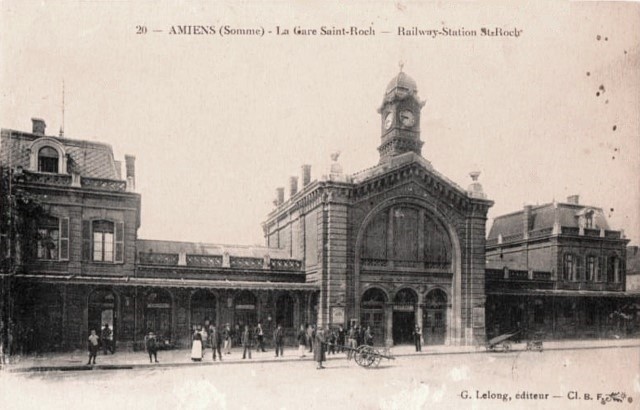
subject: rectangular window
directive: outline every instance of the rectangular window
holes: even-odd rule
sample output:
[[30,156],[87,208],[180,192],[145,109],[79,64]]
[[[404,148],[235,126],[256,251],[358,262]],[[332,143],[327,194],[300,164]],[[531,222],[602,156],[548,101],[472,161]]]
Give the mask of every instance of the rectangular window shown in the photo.
[[59,258],[60,225],[58,219],[53,217],[43,217],[38,220],[37,234],[36,239],[36,258],[44,260],[58,260]]
[[109,221],[95,221],[92,223],[93,239],[93,260],[101,262],[114,262],[114,248],[115,244],[114,239],[114,223]]

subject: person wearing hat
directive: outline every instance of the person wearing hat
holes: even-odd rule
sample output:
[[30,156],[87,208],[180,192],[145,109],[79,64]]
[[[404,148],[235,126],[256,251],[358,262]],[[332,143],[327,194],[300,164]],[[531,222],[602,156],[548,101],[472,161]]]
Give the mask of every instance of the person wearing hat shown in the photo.
[[159,363],[157,359],[157,352],[158,348],[157,339],[155,333],[152,331],[150,331],[146,339],[146,347],[149,357],[150,363],[153,362],[152,357],[155,361],[155,363]]

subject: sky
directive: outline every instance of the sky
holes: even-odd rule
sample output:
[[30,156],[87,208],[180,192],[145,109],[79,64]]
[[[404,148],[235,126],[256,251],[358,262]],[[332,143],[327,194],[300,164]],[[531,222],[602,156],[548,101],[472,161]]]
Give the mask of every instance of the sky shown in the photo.
[[[477,169],[486,194],[494,203],[488,218],[522,209],[525,204],[542,204],[579,194],[581,203],[603,208],[613,229],[623,229],[633,245],[640,242],[640,8],[637,3],[499,2],[474,3],[360,2],[292,2],[67,1],[57,2],[4,0],[0,4],[0,127],[30,131],[32,116],[46,119],[47,133],[56,135],[62,123],[62,82],[65,90],[64,127],[66,137],[107,142],[119,160],[126,154],[136,155],[136,186],[143,199],[140,238],[197,241],[227,244],[264,244],[261,223],[272,210],[276,186],[288,186],[289,175],[299,175],[301,164],[311,164],[313,180],[328,172],[331,151],[341,150],[340,163],[348,174],[377,164],[380,127],[379,107],[387,84],[404,62],[404,71],[417,81],[420,98],[426,100],[421,119],[423,155],[441,173],[465,188],[471,183],[468,173]],[[398,27],[427,29],[476,30],[494,28],[522,30],[519,37],[453,36],[398,36]],[[296,27],[320,30],[320,26],[374,28],[375,36],[275,36],[276,27],[292,30]],[[215,35],[173,35],[168,32],[176,25],[214,25]],[[220,36],[220,27],[266,30],[264,36]],[[137,25],[147,28],[147,34],[136,34]]]

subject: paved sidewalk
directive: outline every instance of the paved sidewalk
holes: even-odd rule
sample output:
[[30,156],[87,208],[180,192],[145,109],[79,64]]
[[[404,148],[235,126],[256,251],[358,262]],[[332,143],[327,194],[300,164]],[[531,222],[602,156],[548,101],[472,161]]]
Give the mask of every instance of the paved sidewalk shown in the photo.
[[[252,359],[242,359],[242,348],[233,348],[231,355],[223,355],[223,361],[218,360],[214,362],[211,356],[211,349],[206,349],[204,359],[200,362],[193,362],[190,358],[190,350],[182,349],[163,351],[158,351],[158,359],[160,363],[149,363],[147,352],[120,351],[115,354],[98,355],[95,366],[87,366],[88,352],[79,350],[65,353],[49,353],[41,355],[15,356],[11,358],[11,363],[4,366],[4,370],[14,372],[47,371],[109,370],[154,367],[194,366],[253,363],[287,362],[305,360],[313,360],[312,353],[306,353],[306,357],[300,359],[297,349],[290,347],[285,349],[283,357],[276,358],[273,350],[258,353],[252,350]],[[618,348],[640,348],[640,339],[613,339],[609,340],[578,340],[544,341],[544,350],[564,350]],[[478,354],[488,352],[483,346],[423,346],[422,352],[418,353],[412,345],[402,345],[390,348],[390,354],[395,357],[403,357],[433,355],[462,354]],[[525,343],[512,344],[512,351],[526,351]],[[327,355],[327,360],[345,360],[345,354]]]

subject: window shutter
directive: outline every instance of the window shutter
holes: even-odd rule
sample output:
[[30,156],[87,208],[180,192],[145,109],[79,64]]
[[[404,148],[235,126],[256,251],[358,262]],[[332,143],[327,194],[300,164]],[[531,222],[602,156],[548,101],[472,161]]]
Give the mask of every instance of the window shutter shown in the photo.
[[59,255],[59,260],[69,260],[69,218],[60,218],[60,226]]
[[115,263],[124,263],[124,222],[115,222]]
[[91,261],[91,221],[83,220],[82,223],[82,261]]

